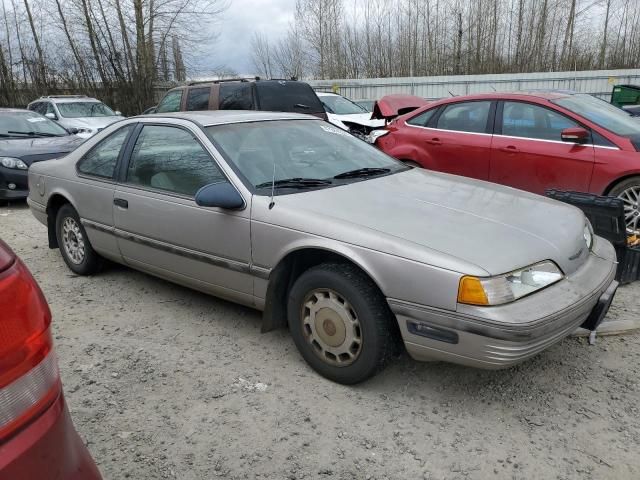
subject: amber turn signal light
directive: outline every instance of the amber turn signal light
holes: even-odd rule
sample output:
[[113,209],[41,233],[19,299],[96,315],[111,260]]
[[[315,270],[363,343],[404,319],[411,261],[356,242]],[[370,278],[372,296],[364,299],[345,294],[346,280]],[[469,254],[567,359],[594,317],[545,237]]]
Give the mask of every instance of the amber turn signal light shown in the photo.
[[470,276],[465,276],[461,278],[459,285],[458,298],[458,302],[461,303],[475,305],[488,305],[489,303],[486,292],[485,291],[480,280],[476,277]]

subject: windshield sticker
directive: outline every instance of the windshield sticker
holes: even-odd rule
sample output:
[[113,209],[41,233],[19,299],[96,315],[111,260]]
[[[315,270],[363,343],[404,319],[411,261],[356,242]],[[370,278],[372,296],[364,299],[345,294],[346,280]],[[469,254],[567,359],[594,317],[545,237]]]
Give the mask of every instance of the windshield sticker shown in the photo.
[[336,134],[349,137],[352,135],[341,129],[334,127],[323,125],[321,125],[320,128],[327,132]]
[[41,122],[46,121],[46,118],[42,117],[35,117],[33,118],[27,118],[27,121],[34,123],[35,122]]

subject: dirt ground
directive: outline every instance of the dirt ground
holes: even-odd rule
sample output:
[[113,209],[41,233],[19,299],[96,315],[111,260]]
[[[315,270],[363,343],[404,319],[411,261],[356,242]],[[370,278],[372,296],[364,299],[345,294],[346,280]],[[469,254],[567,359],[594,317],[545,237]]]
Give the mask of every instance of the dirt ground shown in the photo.
[[[286,331],[260,334],[260,313],[116,265],[94,277],[78,277],[65,267],[58,251],[47,249],[46,231],[23,204],[0,208],[0,235],[25,261],[44,291],[53,311],[56,347],[67,400],[76,425],[106,479],[253,479],[459,479],[492,478],[519,479],[640,479],[640,333],[598,338],[596,346],[588,346],[584,338],[569,338],[523,365],[503,371],[483,371],[440,363],[416,363],[404,355],[375,378],[357,387],[344,387],[321,378],[304,363]],[[640,314],[640,283],[620,289],[609,316],[619,319],[635,319]]]

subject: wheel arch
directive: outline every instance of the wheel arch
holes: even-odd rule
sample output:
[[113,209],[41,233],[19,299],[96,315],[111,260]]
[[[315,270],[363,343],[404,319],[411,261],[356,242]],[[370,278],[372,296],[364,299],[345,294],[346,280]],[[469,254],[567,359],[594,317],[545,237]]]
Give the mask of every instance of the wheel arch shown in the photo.
[[640,177],[640,172],[630,172],[632,173],[628,173],[621,177],[617,178],[609,183],[603,192],[603,195],[609,195],[610,191],[616,186],[620,183],[631,178],[636,177]]
[[314,266],[329,262],[350,264],[357,268],[373,282],[382,294],[383,291],[375,277],[358,257],[351,252],[341,251],[321,246],[300,246],[286,253],[277,263],[269,275],[263,314],[262,333],[288,326],[287,309],[287,295],[293,284],[301,274]]
[[46,208],[47,216],[47,224],[49,248],[53,249],[55,248],[59,248],[56,232],[56,220],[58,212],[63,205],[68,204],[74,205],[64,193],[56,192],[51,194],[48,200]]
[[410,161],[424,168],[432,162],[430,153],[425,149],[424,149],[410,143],[405,145],[397,145],[395,148],[389,149],[388,154],[401,161]]

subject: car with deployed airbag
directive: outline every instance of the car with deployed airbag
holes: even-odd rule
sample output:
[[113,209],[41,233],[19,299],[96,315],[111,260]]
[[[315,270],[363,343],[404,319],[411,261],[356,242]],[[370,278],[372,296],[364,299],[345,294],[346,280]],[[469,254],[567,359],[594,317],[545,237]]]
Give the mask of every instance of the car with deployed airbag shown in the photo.
[[614,249],[609,242],[595,235],[581,210],[537,195],[486,182],[408,167],[346,132],[312,116],[289,113],[220,111],[155,115],[130,118],[107,128],[55,165],[37,164],[29,170],[31,213],[48,228],[50,248],[58,248],[71,271],[81,275],[97,274],[106,258],[156,276],[263,311],[262,331],[287,326],[301,355],[317,372],[339,383],[353,384],[371,377],[403,346],[417,360],[442,360],[482,368],[504,368],[526,360],[568,336],[582,324],[594,329],[606,314],[616,289]]

